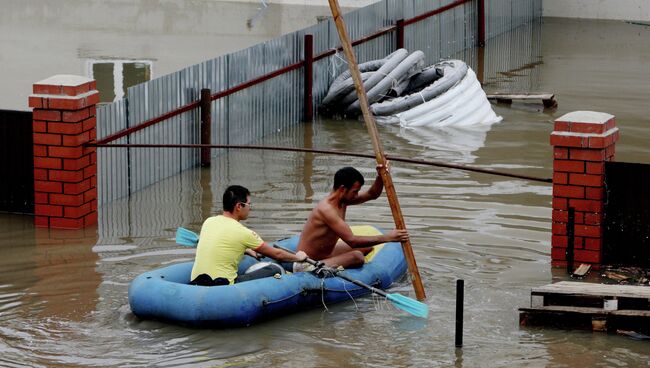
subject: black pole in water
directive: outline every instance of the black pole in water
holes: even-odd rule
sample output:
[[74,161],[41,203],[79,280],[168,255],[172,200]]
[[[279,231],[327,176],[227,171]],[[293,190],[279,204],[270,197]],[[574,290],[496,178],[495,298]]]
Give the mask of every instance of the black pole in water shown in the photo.
[[570,276],[573,272],[574,256],[574,238],[575,216],[575,211],[573,207],[568,208],[567,233],[567,247],[566,254],[567,272]]
[[464,292],[464,280],[458,279],[456,285],[457,283],[456,302],[456,320],[455,343],[455,347],[462,347],[463,316]]

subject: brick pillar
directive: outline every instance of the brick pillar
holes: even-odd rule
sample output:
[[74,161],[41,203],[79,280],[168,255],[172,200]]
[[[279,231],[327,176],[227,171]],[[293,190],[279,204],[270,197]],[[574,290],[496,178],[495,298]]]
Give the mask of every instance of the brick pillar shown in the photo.
[[549,141],[554,148],[553,178],[552,249],[552,266],[566,266],[568,208],[572,206],[575,210],[574,245],[574,260],[576,264],[584,263],[593,264],[597,269],[602,260],[603,230],[603,217],[605,197],[604,174],[605,176],[605,161],[613,161],[615,153],[615,143],[619,137],[619,131],[615,124],[615,117],[609,114],[587,111],[577,111],[565,115],[557,119]]
[[96,157],[95,148],[85,148],[84,144],[96,139],[96,104],[100,101],[95,80],[73,75],[56,75],[33,84],[33,94],[29,96],[29,106],[33,108],[35,226],[42,227],[77,229],[97,223]]

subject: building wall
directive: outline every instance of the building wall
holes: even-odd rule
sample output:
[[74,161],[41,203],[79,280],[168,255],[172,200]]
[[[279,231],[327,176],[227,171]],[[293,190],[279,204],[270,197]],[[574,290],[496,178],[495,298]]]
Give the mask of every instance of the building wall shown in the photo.
[[635,21],[650,21],[650,1],[646,0],[543,0],[543,16],[550,17],[585,18],[622,20]]
[[[650,0],[543,0],[544,11],[543,16],[548,17],[582,18],[589,19],[604,19],[638,21],[650,21]],[[321,0],[228,0],[235,2],[243,2],[281,4],[318,5],[327,5],[327,1]],[[340,7],[344,7],[353,8],[366,6],[379,0],[339,0]]]

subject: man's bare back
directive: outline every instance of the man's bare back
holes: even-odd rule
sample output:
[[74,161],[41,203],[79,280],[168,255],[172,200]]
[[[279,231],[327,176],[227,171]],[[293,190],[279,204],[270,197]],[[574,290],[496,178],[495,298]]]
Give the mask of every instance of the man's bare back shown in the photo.
[[368,191],[360,192],[364,179],[358,171],[352,168],[343,168],[336,173],[334,187],[327,197],[320,201],[310,214],[301,234],[297,249],[306,252],[310,258],[323,261],[327,266],[360,267],[364,262],[364,255],[371,250],[370,246],[391,241],[404,241],[408,239],[408,233],[404,230],[394,230],[387,234],[372,236],[358,236],[353,234],[349,226],[345,221],[347,206],[351,205],[360,204],[379,197],[383,189],[383,183],[379,174]]

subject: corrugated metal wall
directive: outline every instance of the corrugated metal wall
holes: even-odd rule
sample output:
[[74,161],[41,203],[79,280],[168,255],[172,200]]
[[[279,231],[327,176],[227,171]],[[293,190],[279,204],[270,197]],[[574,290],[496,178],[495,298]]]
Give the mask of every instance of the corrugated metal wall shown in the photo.
[[[331,19],[313,26],[243,50],[198,64],[128,89],[127,99],[97,108],[98,134],[100,138],[151,119],[198,99],[201,89],[210,88],[214,94],[302,60],[304,34],[312,34],[314,38],[314,56],[340,45],[340,41],[334,24]],[[298,123],[303,109],[303,70],[297,70],[212,102],[212,143],[217,144],[245,144]],[[179,149],[133,149],[99,148],[98,153],[99,176],[98,183],[100,205],[127,195],[199,164],[199,150]],[[425,52],[427,65],[457,55],[475,45],[477,30],[477,2],[469,2],[405,28],[405,47],[411,51],[419,49]],[[455,0],[384,0],[344,15],[351,40],[361,38],[393,24],[399,19],[408,19],[451,3]],[[197,109],[122,138],[114,143],[200,143],[200,117]],[[541,17],[541,0],[486,0],[486,37],[491,38]],[[333,79],[348,68],[342,55],[337,54],[314,63],[314,106],[318,106]],[[354,48],[359,62],[381,58],[395,50],[395,33],[390,33]],[[220,150],[212,150],[213,156],[217,156]],[[302,142],[298,139],[293,145],[300,146]]]
[[494,37],[487,42],[484,51],[483,79],[484,89],[491,91],[514,93],[538,92],[540,83],[540,69],[536,67],[541,61],[541,22],[534,22],[525,24],[509,32],[503,33]]

